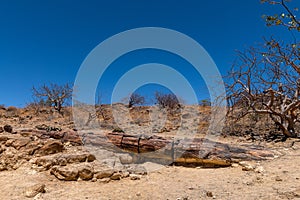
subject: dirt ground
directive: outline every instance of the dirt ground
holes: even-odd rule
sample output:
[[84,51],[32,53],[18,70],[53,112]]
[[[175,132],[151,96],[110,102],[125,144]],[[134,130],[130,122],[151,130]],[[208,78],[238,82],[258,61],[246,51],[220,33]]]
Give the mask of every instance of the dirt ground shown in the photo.
[[[17,200],[27,199],[23,192],[29,187],[38,183],[45,184],[46,193],[41,193],[31,199],[55,200],[78,199],[113,200],[134,199],[191,200],[204,199],[237,200],[246,199],[253,200],[294,199],[300,199],[300,142],[294,142],[291,140],[284,143],[272,144],[274,143],[266,143],[260,144],[277,151],[279,156],[273,159],[257,162],[250,162],[249,164],[260,169],[259,171],[244,171],[240,165],[236,165],[226,168],[207,169],[203,168],[190,168],[174,166],[162,166],[155,164],[150,165],[158,167],[155,171],[151,170],[147,175],[143,175],[140,180],[133,180],[126,178],[116,181],[111,181],[107,183],[99,181],[61,181],[51,175],[49,171],[41,172],[37,172],[31,168],[30,163],[26,163],[16,170],[4,171],[0,171],[0,199]],[[21,129],[34,127],[37,124],[48,121],[45,114],[45,118],[37,117],[27,117],[28,113],[23,114],[25,115],[17,118],[8,117],[0,124],[12,124],[13,127]],[[60,122],[58,118],[52,123],[56,126],[68,127],[69,122],[64,119]],[[223,139],[225,143],[232,144],[238,142],[238,138],[228,137]]]
[[48,172],[37,173],[29,167],[25,165],[15,171],[8,171],[0,172],[0,199],[10,199],[19,200],[24,199],[24,190],[29,186],[38,183],[42,183],[46,185],[46,192],[38,195],[33,199],[79,199],[113,199],[168,199],[172,200],[187,199],[226,199],[231,200],[250,199],[300,199],[300,173],[299,169],[300,159],[300,146],[297,142],[293,148],[280,148],[281,153],[286,154],[275,159],[251,164],[263,166],[263,172],[243,171],[241,166],[226,168],[211,169],[178,167],[174,166],[166,166],[152,172],[138,180],[131,180],[127,178],[119,181],[111,181],[108,183],[85,181],[69,182],[59,181]]

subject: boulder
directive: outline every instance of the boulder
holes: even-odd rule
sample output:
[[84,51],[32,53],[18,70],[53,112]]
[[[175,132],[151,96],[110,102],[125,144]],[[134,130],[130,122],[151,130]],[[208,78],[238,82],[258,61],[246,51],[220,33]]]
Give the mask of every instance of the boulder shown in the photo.
[[108,178],[112,176],[114,172],[114,170],[110,167],[106,165],[96,162],[93,167],[94,169],[94,177],[98,179]]
[[36,159],[34,163],[39,166],[41,166],[45,169],[43,170],[48,170],[53,166],[57,164],[57,160],[52,156],[43,156],[45,157],[40,157]]
[[78,165],[78,172],[79,178],[81,178],[83,180],[91,180],[93,178],[94,172],[92,166],[88,163],[80,163],[82,164]]
[[71,165],[69,166],[55,166],[51,168],[50,173],[56,177],[56,178],[60,180],[71,181],[77,181],[79,175],[77,167]]
[[61,142],[57,141],[48,141],[45,145],[36,151],[36,154],[41,155],[48,155],[58,153],[63,151],[63,144]]
[[25,147],[30,141],[31,143],[31,139],[27,138],[19,138],[21,139],[17,139],[13,141],[12,146],[16,149],[18,150],[22,148],[23,147]]

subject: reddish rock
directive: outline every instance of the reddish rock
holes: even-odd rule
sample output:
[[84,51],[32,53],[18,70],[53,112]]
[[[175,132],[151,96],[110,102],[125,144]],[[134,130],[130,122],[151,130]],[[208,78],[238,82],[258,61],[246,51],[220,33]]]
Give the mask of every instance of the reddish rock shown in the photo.
[[12,144],[13,147],[18,150],[21,149],[21,148],[26,146],[31,140],[28,138],[24,138],[15,140],[14,141]]
[[57,139],[62,139],[63,138],[65,133],[58,131],[50,131],[48,134],[50,138]]
[[74,131],[68,131],[63,133],[62,142],[65,143],[69,142],[73,145],[83,145],[82,138]]
[[58,153],[63,151],[63,144],[61,142],[57,141],[48,141],[45,145],[36,151],[36,154],[41,155],[48,155]]

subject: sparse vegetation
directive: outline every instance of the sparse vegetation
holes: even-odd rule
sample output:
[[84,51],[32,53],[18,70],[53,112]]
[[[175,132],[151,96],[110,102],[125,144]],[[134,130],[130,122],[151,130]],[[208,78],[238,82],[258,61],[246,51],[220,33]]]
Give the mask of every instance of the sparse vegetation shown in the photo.
[[45,104],[50,105],[56,110],[60,113],[61,113],[63,105],[72,97],[72,88],[69,84],[61,85],[55,84],[51,84],[49,85],[43,85],[38,88],[34,87],[32,88],[33,94],[34,97],[40,100],[40,102],[44,102]]
[[160,92],[156,92],[155,95],[156,104],[161,107],[164,108],[173,109],[182,107],[177,97],[173,93],[167,94],[162,93]]
[[141,95],[137,93],[134,93],[130,95],[129,100],[128,107],[130,108],[134,106],[135,105],[141,105],[145,103],[145,98]]
[[[228,116],[233,118],[239,120],[249,115],[254,116],[264,115],[273,121],[275,127],[287,137],[297,137],[300,133],[299,127],[300,105],[300,69],[299,65],[300,59],[300,43],[296,42],[286,44],[272,38],[265,41],[264,45],[257,48],[252,47],[244,52],[238,52],[238,59],[229,75],[229,79],[227,83],[228,100],[230,108]],[[262,2],[267,2],[273,4],[281,4],[290,14],[290,23],[286,24],[277,17],[267,17],[267,25],[281,25],[288,26],[289,30],[298,29],[300,23],[291,12],[284,0],[280,1],[270,1],[266,0]]]

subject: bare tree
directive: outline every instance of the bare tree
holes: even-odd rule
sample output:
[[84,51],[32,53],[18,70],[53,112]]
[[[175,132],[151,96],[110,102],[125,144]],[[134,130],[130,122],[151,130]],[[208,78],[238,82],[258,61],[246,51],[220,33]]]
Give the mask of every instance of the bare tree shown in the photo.
[[250,114],[268,115],[272,120],[278,129],[287,137],[295,137],[299,134],[299,130],[296,130],[295,125],[300,122],[299,118],[300,98],[300,69],[299,65],[300,57],[300,50],[298,47],[300,44],[294,45],[287,45],[280,43],[273,39],[269,40],[263,48],[251,48],[245,52],[239,52],[239,56],[237,61],[229,75],[229,84],[227,85],[228,97],[230,108],[229,116],[238,119],[240,119]]
[[37,88],[33,86],[32,90],[33,92],[33,96],[39,99],[50,103],[52,107],[60,113],[61,113],[62,106],[66,103],[66,101],[70,99],[72,96],[72,88],[69,84],[61,85],[55,84],[45,85],[45,84]]
[[163,108],[170,108],[168,109],[180,108],[181,106],[181,105],[177,97],[173,93],[167,94],[162,93],[160,92],[156,92],[155,95],[156,104],[162,107]]
[[296,18],[296,16],[295,12],[299,11],[298,10],[298,8],[291,9],[288,5],[288,2],[292,0],[261,0],[261,3],[268,3],[272,5],[280,5],[284,9],[282,13],[281,14],[269,15],[264,15],[263,17],[265,18],[267,26],[284,26],[288,28],[290,30],[296,30],[300,31],[300,20]]
[[103,100],[103,95],[100,93],[98,93],[96,97],[96,109],[97,117],[99,117],[99,113],[105,121],[106,117],[107,119],[106,112],[107,112],[105,108],[105,106]]
[[137,93],[134,93],[130,95],[128,105],[129,108],[133,107],[135,105],[141,105],[145,103],[145,98],[141,95]]

